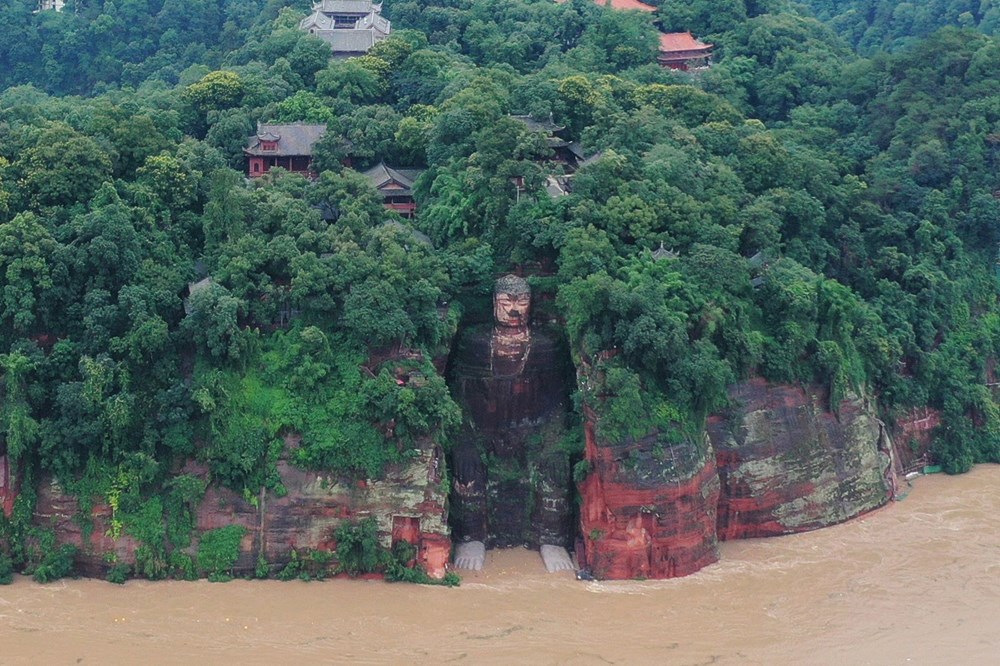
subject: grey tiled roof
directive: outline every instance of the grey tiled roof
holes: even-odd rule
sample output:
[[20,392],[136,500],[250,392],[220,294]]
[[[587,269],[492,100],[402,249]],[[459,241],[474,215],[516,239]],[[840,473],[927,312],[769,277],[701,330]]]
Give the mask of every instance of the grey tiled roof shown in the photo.
[[314,31],[329,30],[334,28],[335,22],[333,18],[320,12],[315,12],[301,21],[299,25],[300,30],[307,30]]
[[[412,194],[412,187],[416,179],[423,173],[424,169],[394,169],[381,163],[369,169],[363,173],[377,190],[383,195],[396,196],[407,196]],[[386,186],[393,182],[401,186],[400,188],[387,188]]]
[[355,28],[359,30],[364,29],[373,29],[386,35],[390,34],[390,22],[379,14],[372,12],[357,21]]
[[578,168],[581,169],[594,163],[600,159],[603,155],[603,151],[599,151],[583,160],[578,164]]
[[538,120],[529,115],[513,115],[512,118],[525,124],[529,131],[536,131],[548,133],[554,133],[565,129],[564,127],[556,124],[550,120]]
[[[326,131],[326,125],[316,125],[296,123],[283,125],[269,124],[258,124],[257,135],[249,137],[249,142],[244,152],[249,155],[284,156],[311,156],[313,146],[323,135]],[[265,151],[260,149],[260,142],[259,137],[268,134],[279,136],[276,150]]]
[[314,34],[330,44],[334,53],[366,53],[383,35],[374,30],[342,29],[335,29],[322,32],[318,31]]
[[417,230],[403,224],[395,220],[390,220],[383,223],[383,227],[389,227],[399,229],[412,235],[414,239],[429,246],[433,246],[431,238],[425,234]]

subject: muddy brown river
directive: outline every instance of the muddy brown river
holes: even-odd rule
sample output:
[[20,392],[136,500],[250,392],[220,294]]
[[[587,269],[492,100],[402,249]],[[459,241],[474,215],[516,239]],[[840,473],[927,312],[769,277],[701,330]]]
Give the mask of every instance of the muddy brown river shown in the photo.
[[459,589],[359,581],[299,582],[131,582],[122,587],[88,579],[39,585],[23,577],[0,591],[0,664],[304,663],[689,664],[992,664],[1000,660],[1000,466],[981,466],[960,477],[933,476],[917,479],[907,499],[854,522],[804,535],[723,544],[721,562],[689,577],[667,581],[578,582],[570,575],[546,574],[536,553],[520,550],[490,552],[485,572],[466,575]]

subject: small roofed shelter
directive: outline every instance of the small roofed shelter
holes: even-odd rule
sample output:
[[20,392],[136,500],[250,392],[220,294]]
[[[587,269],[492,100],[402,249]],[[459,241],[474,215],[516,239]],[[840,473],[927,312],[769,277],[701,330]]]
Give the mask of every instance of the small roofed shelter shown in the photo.
[[315,174],[311,170],[313,147],[325,133],[327,128],[325,124],[313,125],[300,123],[283,125],[258,123],[257,134],[250,137],[244,152],[247,157],[249,178],[258,178],[268,172],[271,168],[278,167],[312,178]]
[[690,32],[681,32],[677,33],[661,33],[657,61],[661,66],[680,71],[688,71],[704,69],[709,67],[713,45],[704,43],[693,37]]
[[409,219],[414,217],[417,209],[412,190],[414,182],[424,170],[408,168],[392,168],[380,163],[364,172],[364,174],[382,197],[385,207],[398,213],[403,217]]
[[368,0],[322,0],[313,5],[313,12],[299,23],[299,28],[324,40],[330,45],[334,57],[349,57],[363,55],[376,43],[389,36],[391,29],[391,23],[381,15],[382,4],[375,4]]

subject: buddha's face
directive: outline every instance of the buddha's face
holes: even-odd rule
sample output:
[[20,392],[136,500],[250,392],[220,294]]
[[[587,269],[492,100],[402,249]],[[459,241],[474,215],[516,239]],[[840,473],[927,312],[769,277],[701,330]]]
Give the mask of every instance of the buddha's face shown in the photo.
[[531,301],[530,293],[514,294],[500,292],[494,295],[494,314],[496,323],[501,326],[512,327],[524,327],[528,325]]

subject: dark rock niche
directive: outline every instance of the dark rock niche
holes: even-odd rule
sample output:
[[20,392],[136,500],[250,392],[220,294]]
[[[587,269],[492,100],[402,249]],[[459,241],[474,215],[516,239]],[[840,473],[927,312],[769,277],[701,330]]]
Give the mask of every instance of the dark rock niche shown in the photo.
[[449,362],[448,381],[454,398],[463,408],[465,423],[450,456],[454,481],[451,499],[451,523],[454,541],[481,541],[488,547],[501,547],[554,545],[569,548],[575,539],[570,456],[559,444],[566,434],[570,390],[573,380],[568,348],[559,329],[543,325],[528,326],[530,301],[526,293],[519,303],[516,292],[507,303],[499,289],[527,290],[526,284],[499,284],[493,322],[470,323],[460,333]]

